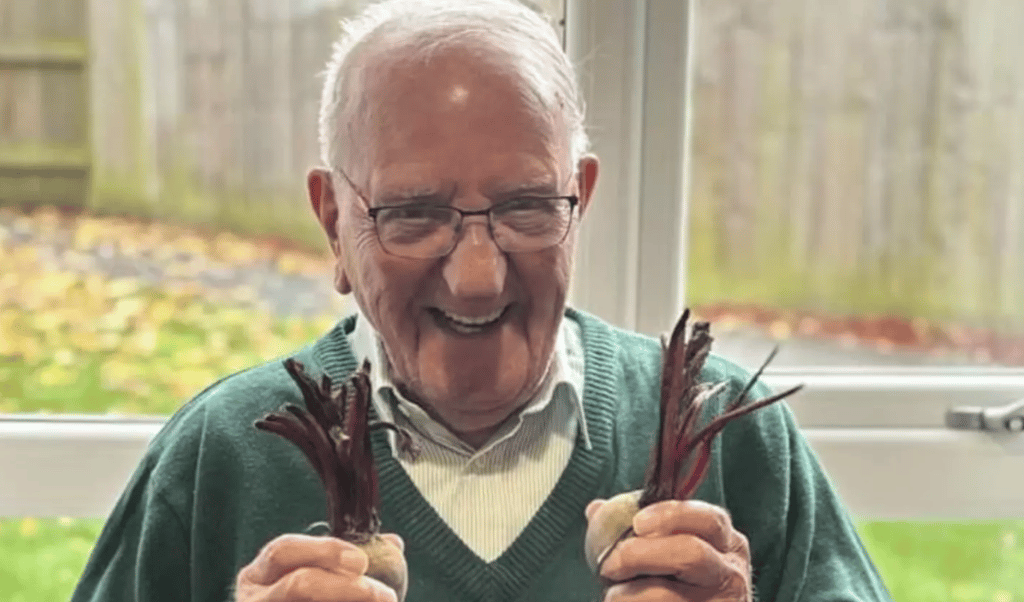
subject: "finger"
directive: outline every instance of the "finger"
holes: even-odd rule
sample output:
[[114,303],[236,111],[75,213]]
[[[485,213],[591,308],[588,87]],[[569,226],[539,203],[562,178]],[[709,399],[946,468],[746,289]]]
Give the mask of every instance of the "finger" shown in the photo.
[[392,533],[382,533],[380,536],[394,545],[401,551],[404,553],[405,549],[404,541],[398,534]]
[[300,534],[286,534],[274,539],[263,548],[255,560],[243,570],[240,578],[256,584],[269,585],[273,584],[287,574],[304,567],[315,567],[338,574],[349,573],[360,575],[366,571],[368,564],[368,558],[364,552],[351,543],[332,537],[311,536]]
[[686,533],[694,535],[706,541],[722,553],[736,551],[741,545],[740,539],[742,535],[734,529],[728,512],[719,506],[696,500],[666,500],[646,507],[636,514],[633,521],[634,530],[638,536],[656,536]]
[[[616,584],[607,589],[603,602],[679,602],[681,593],[684,600],[695,600],[706,597],[707,592],[694,591],[693,586],[687,586],[671,579],[658,577],[650,577]],[[691,596],[686,596],[685,592],[692,592]]]
[[684,583],[673,579],[657,577],[648,577],[614,585],[607,589],[603,602],[673,602],[714,599],[745,600],[750,598],[742,594],[733,594],[726,592],[720,595],[716,592],[709,592],[708,588],[700,587]]
[[395,592],[377,580],[352,574],[342,575],[315,567],[304,567],[291,572],[279,580],[266,590],[264,598],[265,602],[294,602],[298,601],[319,602],[397,602],[397,596]]
[[605,502],[607,500],[601,499],[595,499],[589,503],[585,510],[585,517],[589,522],[593,516],[598,510]]
[[611,552],[602,568],[601,576],[615,582],[625,581],[639,577],[654,576],[674,577],[684,582],[701,587],[715,587],[733,578],[732,573],[737,571],[737,560],[731,559],[700,538],[689,534],[677,534],[663,537],[634,537],[623,540]]

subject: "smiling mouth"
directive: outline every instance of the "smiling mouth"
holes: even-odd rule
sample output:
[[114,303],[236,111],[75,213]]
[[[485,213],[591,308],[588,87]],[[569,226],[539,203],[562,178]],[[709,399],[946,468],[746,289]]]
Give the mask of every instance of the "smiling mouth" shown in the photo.
[[505,306],[487,315],[476,317],[471,317],[454,314],[435,308],[429,308],[429,312],[439,327],[450,332],[462,335],[480,334],[489,331],[502,322],[507,313],[509,306]]

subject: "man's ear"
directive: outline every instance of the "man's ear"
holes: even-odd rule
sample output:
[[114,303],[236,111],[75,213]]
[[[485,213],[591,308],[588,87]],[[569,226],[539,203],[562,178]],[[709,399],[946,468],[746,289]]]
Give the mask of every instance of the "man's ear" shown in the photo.
[[344,268],[342,249],[338,232],[338,224],[339,210],[330,172],[324,169],[312,169],[307,176],[307,189],[310,202],[314,213],[327,236],[330,247],[335,257],[335,288],[342,294],[348,294],[351,290],[351,286]]
[[580,206],[580,214],[583,215],[588,208],[595,187],[599,169],[599,162],[597,156],[588,154],[579,160],[578,169],[578,182]]
[[315,168],[311,170],[307,176],[307,190],[312,209],[317,219],[327,236],[330,247],[336,257],[340,254],[339,242],[337,232],[338,208],[334,193],[330,172],[324,169]]

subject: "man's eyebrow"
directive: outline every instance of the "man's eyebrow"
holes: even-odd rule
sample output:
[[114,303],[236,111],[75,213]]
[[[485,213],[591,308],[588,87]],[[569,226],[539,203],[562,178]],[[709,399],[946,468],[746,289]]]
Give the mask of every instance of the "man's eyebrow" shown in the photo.
[[378,205],[416,204],[420,203],[431,204],[442,204],[449,203],[452,196],[451,192],[441,190],[435,187],[417,187],[399,188],[383,192],[376,200]]
[[528,196],[532,195],[541,196],[552,196],[558,194],[558,186],[554,182],[546,181],[539,181],[515,184],[511,184],[506,186],[496,186],[493,192],[493,196],[506,198],[518,196]]

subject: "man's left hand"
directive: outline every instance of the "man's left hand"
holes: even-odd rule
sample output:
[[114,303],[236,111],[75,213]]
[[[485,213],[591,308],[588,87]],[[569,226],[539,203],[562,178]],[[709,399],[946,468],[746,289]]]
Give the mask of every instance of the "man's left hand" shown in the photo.
[[[601,576],[616,583],[606,592],[605,602],[750,602],[752,589],[750,552],[747,538],[733,527],[729,515],[723,508],[695,500],[683,501],[670,500],[651,504],[634,516],[633,525],[636,535],[620,542],[608,556],[602,567]],[[585,509],[588,521],[605,500],[595,500]]]

